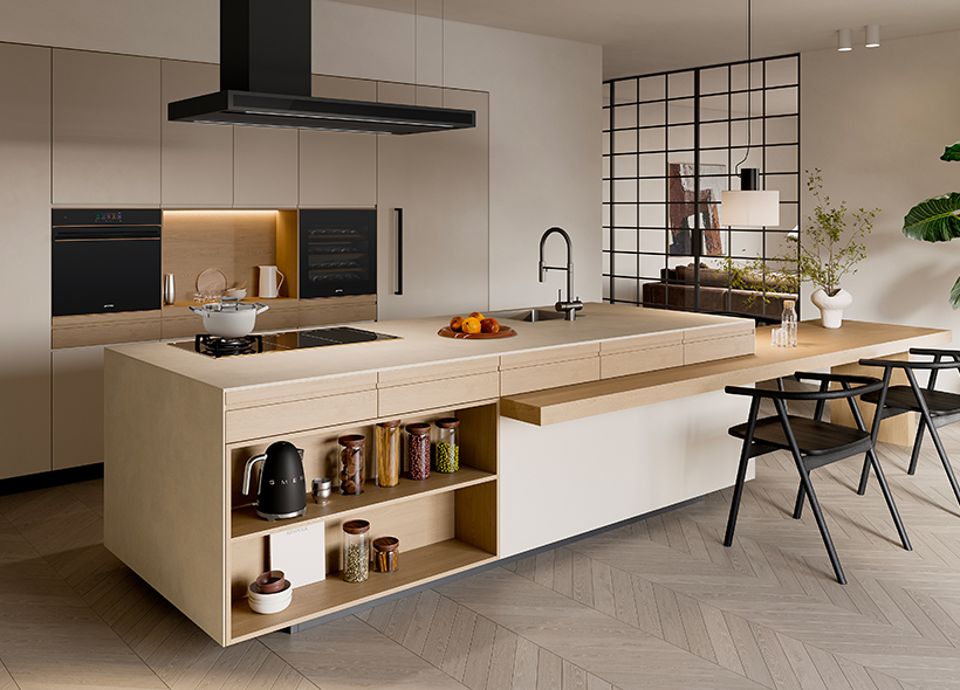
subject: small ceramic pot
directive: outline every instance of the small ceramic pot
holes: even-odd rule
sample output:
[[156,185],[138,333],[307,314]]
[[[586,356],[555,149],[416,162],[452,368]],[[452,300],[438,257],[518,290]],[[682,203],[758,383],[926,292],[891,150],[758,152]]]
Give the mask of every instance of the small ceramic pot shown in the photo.
[[829,329],[836,329],[841,327],[845,308],[849,308],[853,301],[852,294],[841,288],[835,295],[830,296],[822,288],[818,288],[811,296],[811,301],[820,310],[822,326]]

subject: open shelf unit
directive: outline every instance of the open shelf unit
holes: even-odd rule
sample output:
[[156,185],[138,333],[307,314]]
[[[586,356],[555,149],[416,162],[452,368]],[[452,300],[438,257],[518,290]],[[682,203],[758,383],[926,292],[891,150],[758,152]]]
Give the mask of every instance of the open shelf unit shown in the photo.
[[[320,507],[308,495],[307,512],[302,518],[269,522],[257,517],[250,498],[239,493],[243,466],[249,456],[262,452],[277,437],[227,445],[225,457],[228,471],[227,561],[226,644],[230,644],[332,613],[496,560],[499,547],[497,516],[498,403],[494,402],[459,409],[402,415],[403,424],[454,416],[460,418],[460,470],[450,475],[433,472],[427,480],[402,479],[397,487],[383,488],[368,480],[361,496],[332,495],[328,504]],[[269,567],[270,535],[316,523],[323,523],[324,543],[315,556],[326,560],[326,580],[294,589],[292,604],[285,611],[270,615],[252,613],[245,598],[247,584]],[[371,538],[388,535],[400,538],[400,566],[398,572],[387,574],[372,572],[365,583],[346,583],[338,576],[343,521],[360,518],[371,522]],[[366,452],[368,463],[375,452],[372,421],[302,432],[281,437],[304,449],[304,477],[336,476],[337,438],[345,434],[361,433],[367,436]]]

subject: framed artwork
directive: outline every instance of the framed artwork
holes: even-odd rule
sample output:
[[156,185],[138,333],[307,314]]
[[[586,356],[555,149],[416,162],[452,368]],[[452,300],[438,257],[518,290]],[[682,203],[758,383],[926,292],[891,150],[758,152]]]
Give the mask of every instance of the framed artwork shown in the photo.
[[[692,232],[696,224],[696,192],[694,184],[695,166],[691,163],[669,163],[668,178],[669,225],[671,236],[669,255],[692,255]],[[718,164],[700,164],[699,204],[700,224],[703,237],[702,256],[722,256],[724,252],[718,212],[721,193],[725,186],[726,166]]]

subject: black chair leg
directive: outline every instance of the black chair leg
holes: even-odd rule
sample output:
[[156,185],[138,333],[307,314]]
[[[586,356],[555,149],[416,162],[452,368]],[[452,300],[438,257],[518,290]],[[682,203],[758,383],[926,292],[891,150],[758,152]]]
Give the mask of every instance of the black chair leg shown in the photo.
[[744,442],[733,495],[730,508],[724,541],[724,546],[729,548],[732,544],[745,481],[745,477],[749,461],[750,442],[746,440]]
[[915,442],[912,451],[911,458],[908,470],[908,475],[914,475],[916,472],[923,439],[923,435],[926,424],[925,418],[921,417],[918,422]]
[[839,584],[844,586],[847,582],[824,517],[810,479],[809,474],[799,458],[795,458],[801,475],[801,482],[810,501],[812,510],[815,516],[819,530]]
[[868,457],[874,469],[886,503],[898,532],[903,548],[909,551],[913,549],[906,532],[888,484],[875,451],[872,450],[868,452]]
[[862,468],[857,491],[858,495],[862,496],[864,495],[868,484],[870,467],[871,467],[871,461],[870,452],[865,455],[864,463]]
[[956,499],[960,504],[960,486],[959,486],[948,456],[943,445],[938,432],[930,420],[927,420],[927,424],[936,449],[945,471]]
[[803,481],[801,480],[799,484],[794,511],[792,517],[797,520],[801,519],[802,515],[805,498],[805,493]]

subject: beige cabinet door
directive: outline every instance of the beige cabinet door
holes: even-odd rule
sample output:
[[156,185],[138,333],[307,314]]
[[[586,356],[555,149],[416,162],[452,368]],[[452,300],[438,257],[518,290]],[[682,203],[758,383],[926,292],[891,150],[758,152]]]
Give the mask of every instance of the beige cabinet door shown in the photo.
[[206,207],[229,208],[233,203],[233,127],[226,125],[207,124],[184,122],[170,122],[167,118],[167,103],[219,90],[219,65],[169,60],[162,60],[162,79],[161,117],[162,121],[162,203],[165,208],[177,207],[198,208]]
[[53,203],[60,205],[112,206],[159,205],[161,200],[160,184],[161,174],[161,112],[160,59],[56,49],[53,53]]
[[0,110],[0,271],[9,299],[5,308],[3,336],[0,340],[0,437],[3,441],[3,451],[0,455],[0,479],[50,470],[50,285],[50,228],[50,49],[0,43],[0,93],[4,94]]
[[[372,134],[327,132],[302,129],[300,133],[300,206],[304,208],[337,207],[372,207],[376,204],[377,188],[377,136]],[[373,101],[377,100],[377,83],[373,81],[313,75],[313,96],[332,98]]]
[[103,346],[85,347],[53,350],[53,470],[103,462]]
[[296,208],[298,204],[299,146],[299,130],[250,126],[234,126],[234,208]]
[[[459,313],[487,309],[489,297],[489,173],[488,94],[450,89],[444,90],[383,82],[379,86],[379,101],[435,105],[476,110],[477,128],[399,136],[378,135],[378,301],[380,319]],[[402,209],[403,235],[402,258],[398,241],[399,209]],[[401,259],[403,279],[401,292],[398,284]]]

